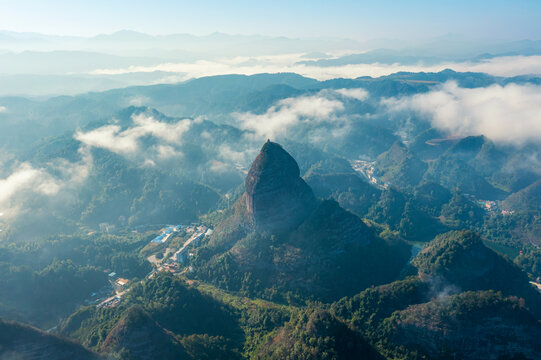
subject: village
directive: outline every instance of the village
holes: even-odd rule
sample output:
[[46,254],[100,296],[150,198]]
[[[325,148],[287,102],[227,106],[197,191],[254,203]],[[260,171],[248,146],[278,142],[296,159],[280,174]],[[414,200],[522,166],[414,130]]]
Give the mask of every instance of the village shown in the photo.
[[389,189],[389,184],[382,181],[375,176],[375,161],[357,160],[353,160],[349,162],[353,169],[370,183],[380,189]]
[[500,201],[486,200],[478,199],[473,195],[465,193],[464,196],[477,205],[489,213],[494,215],[499,214],[506,216],[506,215],[510,215],[514,214],[514,210],[507,210],[500,207]]
[[[359,160],[354,160],[349,162],[354,170],[371,184],[380,189],[389,189],[390,184],[383,181],[376,176],[375,161]],[[464,196],[487,212],[494,215],[499,214],[506,216],[515,214],[513,210],[507,210],[500,207],[499,201],[478,199],[474,195],[465,193]]]
[[[167,271],[175,274],[180,273],[193,255],[189,250],[196,246],[199,246],[204,238],[212,234],[213,230],[203,225],[193,225],[184,227],[185,234],[192,234],[176,252],[172,248],[167,248],[161,260],[154,255],[146,259],[156,267],[147,277],[152,277],[156,272]],[[175,232],[181,231],[184,228],[180,224],[175,228],[167,227],[163,233],[152,241],[155,242],[166,242],[169,237]],[[158,240],[156,239],[162,238],[162,240]]]
[[[155,246],[157,250],[145,258],[153,265],[153,269],[144,278],[151,278],[161,271],[165,271],[176,274],[194,271],[189,262],[194,255],[194,249],[200,245],[204,239],[212,234],[213,230],[204,225],[193,223],[189,225],[167,225],[160,229],[160,233],[149,242],[150,250]],[[108,285],[90,294],[90,298],[84,302],[88,305],[94,304],[100,307],[113,307],[120,303],[123,297],[129,290],[130,280],[120,276],[113,271],[108,274],[109,281]],[[389,188],[390,184],[386,183],[376,176],[375,161],[361,160],[350,161],[352,168],[372,185],[382,190]],[[493,214],[512,215],[513,211],[501,209],[497,201],[477,199],[474,195],[464,193],[464,196],[487,212]],[[103,223],[99,226],[101,232],[110,232],[115,230],[114,225]],[[182,238],[186,239],[180,245],[171,240]],[[412,248],[412,258],[421,249]],[[541,290],[541,286],[538,281],[535,285]]]
[[[160,244],[166,244],[177,235],[181,236],[188,237],[178,249],[167,246],[165,251],[159,250],[146,258],[153,266],[153,270],[146,275],[145,278],[152,278],[157,272],[166,271],[175,274],[180,274],[186,271],[192,271],[191,266],[189,266],[189,260],[194,256],[193,249],[198,246],[200,246],[203,239],[212,234],[213,230],[204,225],[196,224],[189,225],[168,225],[160,230],[160,234],[151,240],[149,245],[156,248]],[[109,284],[90,294],[90,298],[84,301],[86,305],[95,305],[100,308],[105,307],[112,307],[117,305],[121,302],[122,298],[129,290],[130,280],[120,276],[115,272],[110,272],[108,275]],[[108,232],[113,229],[107,228],[102,230]]]

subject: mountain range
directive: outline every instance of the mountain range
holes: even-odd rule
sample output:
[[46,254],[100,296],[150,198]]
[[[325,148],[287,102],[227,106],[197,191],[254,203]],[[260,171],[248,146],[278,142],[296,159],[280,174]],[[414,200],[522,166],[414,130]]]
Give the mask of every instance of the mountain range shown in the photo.
[[[401,357],[410,358],[439,358],[451,355],[472,360],[488,354],[489,358],[534,358],[540,349],[536,340],[541,332],[541,294],[529,285],[527,275],[516,265],[485,246],[478,235],[470,231],[452,231],[436,237],[409,262],[409,246],[401,240],[383,240],[372,225],[366,223],[331,200],[318,200],[308,185],[300,178],[297,163],[279,144],[267,140],[257,155],[245,180],[245,191],[223,216],[207,244],[197,249],[192,266],[197,270],[188,276],[188,283],[163,272],[134,285],[120,305],[110,308],[83,307],[69,317],[61,326],[60,335],[73,337],[105,356],[116,354],[122,358],[240,358],[242,352],[253,359],[302,357],[310,360],[327,356],[338,359],[362,358],[377,359]],[[64,353],[98,359],[97,354],[71,342],[18,324],[2,322],[3,326],[14,328],[1,339],[2,354],[28,354],[36,349],[47,349],[60,359]],[[17,343],[12,341],[12,331],[19,331]],[[322,300],[307,306],[305,300]]]
[[[539,350],[541,295],[535,285],[541,283],[539,171],[540,148],[536,132],[505,131],[507,138],[472,131],[454,132],[436,120],[440,106],[414,107],[429,100],[448,99],[457,112],[479,118],[481,111],[467,112],[469,101],[491,99],[479,106],[497,122],[505,99],[494,101],[494,95],[512,91],[534,100],[540,78],[531,76],[509,78],[447,70],[436,73],[397,73],[389,76],[321,81],[291,73],[203,77],[176,84],[143,86],[51,98],[0,97],[0,310],[0,357],[36,358],[40,352],[52,358],[171,358],[204,359],[328,358],[411,359],[484,358],[535,359]],[[520,125],[532,112],[513,107],[513,124]]]

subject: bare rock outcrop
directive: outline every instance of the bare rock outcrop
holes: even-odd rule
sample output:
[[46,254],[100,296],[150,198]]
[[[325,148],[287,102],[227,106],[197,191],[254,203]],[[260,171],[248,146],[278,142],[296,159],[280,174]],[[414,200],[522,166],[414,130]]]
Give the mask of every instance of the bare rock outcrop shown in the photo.
[[293,229],[303,222],[317,206],[317,201],[311,189],[300,176],[299,168],[296,162],[279,144],[267,141],[262,148],[252,165],[245,181],[246,193],[245,197],[247,213],[249,219],[257,230],[273,232],[287,231]]

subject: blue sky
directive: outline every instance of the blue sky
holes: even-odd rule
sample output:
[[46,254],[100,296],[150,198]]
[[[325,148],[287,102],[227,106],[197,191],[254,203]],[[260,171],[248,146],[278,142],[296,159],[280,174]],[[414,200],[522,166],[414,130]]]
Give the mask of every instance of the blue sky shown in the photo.
[[0,0],[0,29],[23,32],[36,32],[65,35],[83,35],[87,36],[127,29],[154,34],[180,33],[207,34],[218,31],[233,34],[257,34],[294,37],[347,37],[357,39],[392,38],[426,38],[452,33],[470,37],[508,39],[541,39],[541,0],[466,0],[367,1],[359,0],[325,1],[321,0],[227,1],[179,1],[157,0],[152,1],[126,0],[61,1],[57,0]]

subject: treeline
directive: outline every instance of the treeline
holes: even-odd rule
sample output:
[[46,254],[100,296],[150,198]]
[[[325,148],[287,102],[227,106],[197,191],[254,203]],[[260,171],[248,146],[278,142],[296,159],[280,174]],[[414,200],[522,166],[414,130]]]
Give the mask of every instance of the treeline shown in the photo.
[[52,325],[61,317],[74,310],[77,304],[81,303],[83,299],[89,298],[91,293],[108,284],[107,274],[93,266],[77,266],[71,260],[55,261],[40,271],[35,271],[25,266],[16,266],[5,263],[0,263],[0,271],[2,275],[0,279],[0,310],[2,317],[22,320],[37,325]]
[[59,318],[67,315],[74,310],[76,305],[83,304],[85,299],[90,299],[90,294],[108,285],[107,273],[114,271],[120,276],[130,278],[142,278],[152,270],[151,264],[139,255],[139,251],[145,246],[153,235],[144,235],[129,233],[124,235],[111,235],[107,234],[58,236],[41,241],[28,243],[20,242],[5,244],[0,248],[0,267],[2,274],[0,278],[0,310],[4,318],[23,320],[38,326],[47,326],[53,324]]

